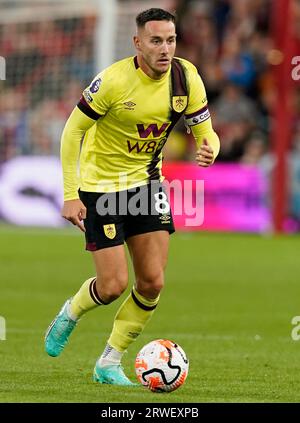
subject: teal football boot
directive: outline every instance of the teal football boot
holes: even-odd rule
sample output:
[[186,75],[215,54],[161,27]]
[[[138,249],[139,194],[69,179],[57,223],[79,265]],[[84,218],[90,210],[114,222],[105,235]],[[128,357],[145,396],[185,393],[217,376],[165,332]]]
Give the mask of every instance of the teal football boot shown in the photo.
[[100,367],[97,362],[94,369],[93,380],[99,383],[106,384],[124,386],[137,386],[138,384],[131,382],[124,373],[123,369],[121,365],[115,365]]
[[65,303],[60,311],[48,328],[45,335],[45,349],[48,354],[53,357],[59,356],[66,344],[71,333],[75,327],[78,322],[73,320],[67,315],[67,307],[70,302],[69,298]]

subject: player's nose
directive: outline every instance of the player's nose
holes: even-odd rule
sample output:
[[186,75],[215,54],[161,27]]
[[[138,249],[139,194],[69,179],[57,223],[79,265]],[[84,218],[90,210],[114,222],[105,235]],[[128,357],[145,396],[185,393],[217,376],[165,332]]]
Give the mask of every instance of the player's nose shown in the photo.
[[159,52],[166,54],[168,54],[169,50],[169,46],[167,42],[163,42],[161,46],[161,51]]

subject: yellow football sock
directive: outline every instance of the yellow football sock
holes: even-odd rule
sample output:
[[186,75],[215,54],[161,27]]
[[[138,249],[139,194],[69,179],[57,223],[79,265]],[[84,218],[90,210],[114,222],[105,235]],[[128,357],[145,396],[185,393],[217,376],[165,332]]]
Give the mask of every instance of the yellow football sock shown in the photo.
[[123,353],[127,348],[138,336],[143,330],[147,323],[150,319],[159,301],[159,296],[154,299],[147,299],[138,293],[134,287],[132,292],[125,300],[120,307],[115,317],[112,332],[108,340],[108,344],[118,351]]
[[100,305],[104,304],[100,298],[97,292],[96,287],[96,278],[89,278],[89,279],[85,281],[79,290],[74,296],[71,301],[70,306],[70,317],[77,319],[81,317],[86,312],[95,308]]

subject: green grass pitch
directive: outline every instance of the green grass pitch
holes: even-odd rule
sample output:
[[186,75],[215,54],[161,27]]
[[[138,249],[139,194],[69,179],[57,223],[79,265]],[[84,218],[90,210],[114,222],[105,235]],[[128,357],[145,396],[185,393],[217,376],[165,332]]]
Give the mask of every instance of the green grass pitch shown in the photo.
[[0,340],[0,402],[95,402],[100,403],[127,402],[163,403],[240,402],[300,402],[300,343],[291,339],[292,318],[300,314],[300,236],[265,237],[244,234],[178,233],[172,235],[165,287],[158,309],[143,334],[129,349],[124,358],[124,366],[128,376],[135,380],[134,361],[136,353],[146,343],[157,338],[168,338],[182,345],[190,360],[190,370],[185,384],[175,392],[167,394],[155,394],[142,387],[134,388],[99,385],[92,382],[92,372],[95,361],[102,350],[110,331],[114,314],[124,297],[109,306],[92,311],[81,320],[63,354],[58,358],[48,357],[44,351],[43,339],[45,330],[67,297],[76,292],[83,280],[93,275],[93,266],[90,254],[84,251],[84,240],[80,233],[71,228],[57,230],[27,229],[4,226],[0,228],[1,249],[0,256],[0,315],[6,318],[7,333],[6,340]]

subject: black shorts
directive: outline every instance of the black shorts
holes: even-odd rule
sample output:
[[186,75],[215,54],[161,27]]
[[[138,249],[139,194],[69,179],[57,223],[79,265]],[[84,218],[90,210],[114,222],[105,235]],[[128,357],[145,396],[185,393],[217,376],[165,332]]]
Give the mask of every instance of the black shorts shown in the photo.
[[93,251],[123,244],[128,237],[140,234],[162,230],[167,230],[170,234],[175,231],[170,207],[167,195],[161,183],[153,182],[147,185],[129,190],[112,193],[99,193],[79,191],[79,195],[81,200],[87,209],[87,215],[84,221],[86,242],[86,250]]

